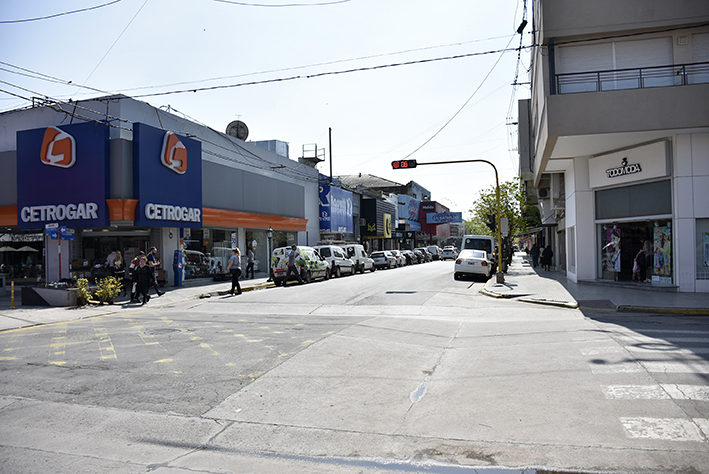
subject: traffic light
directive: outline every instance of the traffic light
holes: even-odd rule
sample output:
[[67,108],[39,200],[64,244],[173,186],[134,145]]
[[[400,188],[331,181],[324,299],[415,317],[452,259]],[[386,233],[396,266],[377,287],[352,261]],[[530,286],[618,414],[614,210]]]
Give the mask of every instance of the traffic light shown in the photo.
[[392,168],[395,169],[401,169],[416,168],[417,166],[417,161],[415,160],[398,160],[392,162]]
[[495,215],[493,214],[487,214],[488,222],[487,220],[486,225],[491,229],[489,230],[495,231],[496,229],[496,222]]

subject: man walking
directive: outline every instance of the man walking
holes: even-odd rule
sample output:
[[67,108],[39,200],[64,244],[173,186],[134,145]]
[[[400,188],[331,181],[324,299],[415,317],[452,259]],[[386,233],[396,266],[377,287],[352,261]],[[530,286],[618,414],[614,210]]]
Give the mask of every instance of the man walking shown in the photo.
[[157,280],[157,268],[161,263],[156,257],[157,249],[154,245],[150,250],[147,256],[148,266],[152,269],[153,284],[155,289],[158,296],[161,296],[165,293],[160,290],[159,284]]
[[298,253],[296,244],[291,246],[291,250],[288,255],[288,267],[283,283],[283,287],[287,287],[287,282],[291,274],[294,273],[299,283],[299,284],[303,284],[299,271],[296,265],[296,261]]
[[253,248],[249,247],[247,253],[247,265],[245,278],[249,278],[249,270],[251,273],[251,279],[255,278],[254,273],[254,262],[255,264]]

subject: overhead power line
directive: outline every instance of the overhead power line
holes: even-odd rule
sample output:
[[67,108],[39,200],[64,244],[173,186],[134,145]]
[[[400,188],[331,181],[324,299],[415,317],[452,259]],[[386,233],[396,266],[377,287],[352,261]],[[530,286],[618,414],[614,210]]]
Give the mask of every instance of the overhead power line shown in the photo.
[[113,0],[113,1],[103,4],[92,7],[85,8],[77,10],[64,12],[41,17],[31,18],[27,19],[9,20],[0,20],[0,24],[8,24],[29,22],[49,19],[67,15],[84,12],[97,9],[115,4],[123,0]]
[[265,7],[299,7],[318,6],[322,6],[338,4],[346,3],[352,0],[339,0],[327,2],[315,3],[272,4],[261,4],[242,2],[231,0],[213,0],[217,2],[238,5],[242,6]]

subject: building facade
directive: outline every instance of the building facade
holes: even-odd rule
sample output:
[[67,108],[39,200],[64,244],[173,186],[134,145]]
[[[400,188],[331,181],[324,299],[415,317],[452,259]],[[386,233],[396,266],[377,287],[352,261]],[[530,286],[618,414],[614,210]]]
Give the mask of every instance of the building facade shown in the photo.
[[632,282],[634,260],[642,248],[647,250],[647,285],[687,292],[709,292],[709,116],[706,105],[709,98],[709,3],[687,0],[672,2],[645,0],[582,2],[563,0],[538,0],[534,4],[531,99],[519,103],[520,172],[532,203],[540,204],[543,225],[536,236],[554,249],[554,265],[574,281]]
[[[126,266],[140,250],[147,252],[152,245],[158,247],[165,282],[174,283],[173,259],[176,250],[184,249],[185,278],[208,277],[224,268],[233,247],[238,247],[244,256],[249,248],[255,252],[259,272],[268,272],[269,229],[273,247],[295,244],[315,244],[319,236],[318,203],[318,174],[314,167],[304,166],[281,155],[119,94],[70,104],[54,103],[27,109],[6,112],[0,115],[0,166],[4,171],[0,176],[0,225],[5,235],[41,234],[47,279],[92,275],[112,251],[121,250]],[[50,229],[67,229],[73,240],[61,240],[61,234]]]

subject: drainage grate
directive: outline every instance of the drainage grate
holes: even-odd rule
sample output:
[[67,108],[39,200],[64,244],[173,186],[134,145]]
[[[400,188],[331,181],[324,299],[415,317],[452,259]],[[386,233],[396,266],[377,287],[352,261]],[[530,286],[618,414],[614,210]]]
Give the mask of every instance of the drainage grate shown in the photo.
[[611,300],[603,299],[601,300],[579,300],[577,301],[580,307],[584,308],[595,309],[609,309],[616,310],[617,308],[615,304]]

